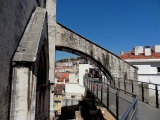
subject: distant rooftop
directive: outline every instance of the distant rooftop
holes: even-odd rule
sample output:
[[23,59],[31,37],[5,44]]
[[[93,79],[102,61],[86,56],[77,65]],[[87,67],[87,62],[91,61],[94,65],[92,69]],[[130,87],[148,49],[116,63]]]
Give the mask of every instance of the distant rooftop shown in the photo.
[[54,95],[62,95],[62,90],[66,89],[65,88],[65,84],[57,84],[55,88],[54,89]]
[[152,47],[148,46],[143,46],[145,47],[141,46],[137,46],[130,51],[130,52],[125,53],[124,54],[122,50],[120,57],[121,58],[126,60],[129,59],[127,60],[132,59],[160,59],[160,45],[156,45]]

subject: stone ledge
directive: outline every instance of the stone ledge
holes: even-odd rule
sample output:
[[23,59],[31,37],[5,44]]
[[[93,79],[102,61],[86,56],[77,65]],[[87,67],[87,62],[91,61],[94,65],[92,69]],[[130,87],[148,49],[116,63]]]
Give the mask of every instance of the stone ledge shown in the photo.
[[82,117],[81,113],[79,112],[81,111],[75,111],[75,114],[76,120],[84,120]]
[[32,15],[32,16],[23,35],[19,45],[18,46],[18,47],[15,53],[12,61],[18,62],[20,61],[31,62],[35,62],[39,48],[42,45],[40,45],[43,41],[42,42],[43,38],[42,39],[40,38],[45,36],[46,35],[42,35],[46,33],[42,33],[45,28],[45,26],[43,26],[47,23],[44,23],[46,18],[46,10],[43,8],[37,7],[33,14]]
[[101,106],[97,106],[97,109],[100,110],[100,111],[102,115],[105,120],[116,120],[107,110],[106,108]]

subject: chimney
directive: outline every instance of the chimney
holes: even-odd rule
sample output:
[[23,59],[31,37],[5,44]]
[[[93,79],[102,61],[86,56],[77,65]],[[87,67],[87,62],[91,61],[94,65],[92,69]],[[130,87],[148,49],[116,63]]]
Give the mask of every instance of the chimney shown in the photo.
[[144,48],[145,54],[144,52],[145,56],[151,56],[151,47],[149,46],[145,46],[145,50]]
[[136,46],[134,49],[135,56],[136,55],[140,54],[138,53],[143,53],[143,46]]
[[120,55],[123,55],[124,53],[124,51],[122,51],[121,50]]
[[152,47],[152,49],[155,53],[160,52],[160,45],[156,45]]

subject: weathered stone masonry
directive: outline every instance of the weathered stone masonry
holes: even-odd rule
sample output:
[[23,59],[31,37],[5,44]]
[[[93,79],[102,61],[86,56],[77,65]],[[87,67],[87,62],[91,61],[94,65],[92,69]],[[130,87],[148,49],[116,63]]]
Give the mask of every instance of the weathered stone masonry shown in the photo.
[[52,120],[54,116],[54,110],[53,105],[54,107],[53,102],[54,104],[53,98],[54,100],[54,94],[53,96],[52,92],[54,89],[54,80],[55,64],[55,45],[56,37],[55,39],[56,34],[55,36],[56,32],[56,0],[47,0],[46,5],[47,12],[48,24],[48,33],[49,49],[49,72],[50,88],[50,120]]
[[38,4],[36,0],[0,0],[0,112],[0,118],[1,120],[5,120],[9,119],[9,114],[10,104],[9,106],[10,100],[10,94],[11,80],[13,77],[11,74],[11,61],[18,44],[21,39],[21,37],[26,27],[32,12],[34,11],[36,6],[38,6]]
[[13,63],[13,74],[14,78],[12,81],[11,99],[10,118],[11,119],[22,120],[20,119],[27,120],[31,120],[38,119],[36,120],[45,119],[49,119],[49,112],[50,108],[49,104],[50,100],[49,97],[50,91],[48,74],[49,72],[48,40],[47,31],[46,10],[42,8],[38,7],[37,7],[30,20],[19,44],[12,61]]

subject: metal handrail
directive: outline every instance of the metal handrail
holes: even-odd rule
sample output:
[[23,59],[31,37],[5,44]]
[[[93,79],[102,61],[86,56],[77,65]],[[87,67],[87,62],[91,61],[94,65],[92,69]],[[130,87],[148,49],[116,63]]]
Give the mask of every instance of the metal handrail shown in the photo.
[[[160,86],[160,84],[153,83],[140,81],[136,80],[128,79],[124,79],[126,80],[137,82],[142,82],[148,84],[156,85]],[[112,77],[114,78],[123,79],[125,78]]]
[[[125,90],[123,90],[112,85],[98,81],[101,83],[103,84],[101,85],[105,84],[110,87],[117,90],[116,94],[117,98],[116,96],[116,107],[118,111],[119,103],[117,100],[118,97],[119,99],[119,97],[118,95],[117,97],[119,91],[121,91],[129,94],[133,96],[131,97],[134,97],[134,99],[128,108],[125,113],[122,117],[121,120],[126,120],[129,115],[130,111],[133,109],[134,109],[133,113],[134,112],[131,117],[131,119],[132,119],[136,111],[136,116],[137,114],[136,118],[138,119],[138,111],[137,113],[138,109],[137,105],[138,107],[138,101],[137,103],[138,99],[138,95],[136,95]],[[105,89],[103,87],[95,83],[95,81],[91,81],[87,79],[87,83],[93,83],[98,86],[102,88],[100,89]],[[90,89],[90,91],[94,94],[94,91],[92,92],[92,88],[94,90],[93,85],[91,84],[88,89]],[[119,119],[117,115],[116,118],[118,120]],[[91,78],[92,80],[95,78]],[[87,85],[89,84],[85,85],[86,86],[89,87]],[[119,114],[120,113],[116,114],[119,115]],[[86,77],[89,78],[91,77]],[[85,84],[85,80],[84,83]],[[102,100],[101,101],[102,103]]]
[[[138,99],[138,95],[137,95],[127,110],[123,116],[121,120],[126,120],[126,118],[127,118],[129,113],[135,105],[137,103]],[[136,107],[135,109],[137,109]]]
[[[127,85],[125,84],[130,84],[126,82],[128,81],[131,81],[132,87],[131,85],[132,89],[132,94],[134,91],[134,86],[138,86],[141,87],[142,91],[141,89],[141,95],[140,96],[142,97],[139,97],[141,101],[146,103],[157,108],[160,108],[159,104],[160,104],[159,100],[160,98],[158,97],[159,95],[159,93],[158,93],[160,90],[159,91],[160,84],[158,84],[146,82],[134,80],[121,78],[114,77],[114,79],[110,79],[108,80],[113,80],[114,82],[117,81],[120,83],[118,84],[123,83],[124,85],[125,86]],[[156,99],[155,101],[155,105],[152,105],[152,103],[146,102],[145,99],[146,99],[144,93],[144,89],[153,90],[155,91],[155,95]],[[155,87],[154,89],[149,87],[148,88],[144,86],[144,84],[156,86]],[[132,83],[137,83],[140,85],[136,85]],[[124,80],[125,82],[121,81]],[[107,80],[109,78],[108,76]],[[124,87],[124,88],[125,89],[127,88]]]

